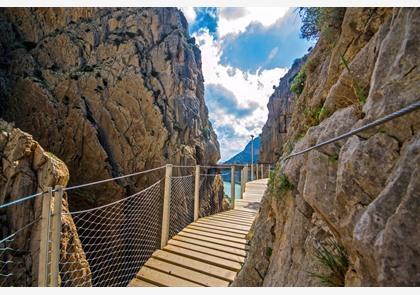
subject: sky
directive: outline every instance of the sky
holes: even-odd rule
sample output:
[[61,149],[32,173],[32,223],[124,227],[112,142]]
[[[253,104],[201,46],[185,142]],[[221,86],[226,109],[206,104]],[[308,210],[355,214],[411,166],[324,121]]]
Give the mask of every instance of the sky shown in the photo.
[[188,21],[190,34],[195,38],[202,54],[202,68],[205,84],[205,96],[206,104],[209,110],[209,118],[218,137],[221,153],[221,163],[242,150],[250,139],[250,135],[259,135],[267,119],[268,113],[267,104],[270,96],[273,92],[273,86],[277,86],[281,77],[286,73],[295,59],[303,56],[313,44],[299,37],[301,22],[295,8],[279,7],[225,7],[221,8],[203,7],[198,8],[184,7],[182,10]]

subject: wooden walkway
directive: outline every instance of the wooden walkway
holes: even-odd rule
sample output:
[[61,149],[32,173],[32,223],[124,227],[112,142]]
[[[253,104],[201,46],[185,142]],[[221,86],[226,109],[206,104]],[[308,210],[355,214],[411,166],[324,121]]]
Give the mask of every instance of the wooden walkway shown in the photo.
[[159,286],[182,287],[200,287],[204,286],[215,287],[225,287],[230,285],[243,265],[249,248],[247,236],[258,209],[262,197],[267,185],[267,178],[247,183],[243,199],[236,199],[234,209],[199,219],[189,225],[171,239],[163,249],[155,251],[152,256],[139,271],[134,279],[130,282],[129,287],[152,287]]

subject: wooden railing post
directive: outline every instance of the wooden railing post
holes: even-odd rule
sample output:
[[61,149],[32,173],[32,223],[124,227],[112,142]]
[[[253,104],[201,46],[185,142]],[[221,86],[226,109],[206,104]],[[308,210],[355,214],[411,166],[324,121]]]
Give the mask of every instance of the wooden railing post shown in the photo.
[[47,193],[42,194],[42,204],[40,236],[40,243],[38,264],[38,287],[46,287],[48,283],[47,278],[48,280],[48,263],[49,241],[50,228],[49,230],[51,211],[50,212],[51,207],[52,189],[50,186]]
[[242,167],[241,172],[241,193],[240,198],[243,199],[244,190],[245,186],[245,167],[246,166]]
[[264,178],[263,169],[263,164],[260,164],[261,173],[260,171],[261,177],[260,176],[261,179]]
[[251,174],[250,172],[250,179],[251,181],[254,180],[254,165],[255,164],[251,163],[250,170]]
[[258,163],[255,164],[256,176],[257,181],[259,178],[259,167]]
[[169,224],[170,210],[171,188],[172,166],[172,164],[166,164],[164,191],[163,207],[162,222],[161,243],[161,248],[165,247],[168,241],[169,237]]
[[200,180],[200,166],[198,165],[196,165],[195,172],[195,177],[194,196],[194,220],[195,222],[198,218],[199,214],[199,198]]
[[60,279],[59,278],[59,272],[60,252],[61,230],[62,224],[61,219],[62,205],[63,191],[63,187],[58,184],[55,188],[53,203],[54,204],[52,217],[51,220],[51,263],[50,286],[53,287],[58,287]]
[[246,186],[246,184],[248,181],[248,165],[246,165],[244,169],[245,169],[244,176],[244,186]]
[[232,165],[231,168],[231,208],[234,209],[235,207],[235,175],[235,166]]

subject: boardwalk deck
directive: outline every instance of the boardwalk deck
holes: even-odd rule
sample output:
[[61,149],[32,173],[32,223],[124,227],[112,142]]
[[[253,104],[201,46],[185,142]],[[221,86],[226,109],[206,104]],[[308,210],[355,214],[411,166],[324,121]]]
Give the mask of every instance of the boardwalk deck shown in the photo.
[[267,178],[246,183],[243,199],[236,199],[234,209],[199,219],[189,225],[171,239],[163,249],[155,251],[152,256],[145,264],[130,283],[130,287],[177,286],[192,287],[197,286],[226,287],[233,281],[243,264],[249,248],[247,237],[261,200],[267,185]]

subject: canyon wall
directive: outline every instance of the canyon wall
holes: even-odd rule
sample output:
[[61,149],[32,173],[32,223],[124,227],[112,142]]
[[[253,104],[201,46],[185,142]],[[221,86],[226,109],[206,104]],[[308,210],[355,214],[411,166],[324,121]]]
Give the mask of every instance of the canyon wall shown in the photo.
[[[57,185],[66,186],[69,178],[69,173],[65,164],[54,155],[46,151],[28,134],[0,119],[0,154],[2,158],[0,164],[0,204],[9,203],[25,196],[47,191],[47,187],[53,187]],[[0,210],[0,238],[10,237],[0,245],[1,274],[0,281],[0,286],[36,286],[38,279],[39,246],[41,226],[40,220],[42,208],[42,196],[41,196],[10,206]],[[71,264],[76,270],[69,276],[83,278],[89,286],[90,270],[77,233],[75,225],[70,215],[62,215],[62,230],[61,248],[71,247],[70,254],[61,258],[61,262]],[[68,212],[67,196],[63,200],[62,213]],[[52,201],[51,208],[55,207]],[[12,263],[4,263],[9,260]]]
[[[194,39],[189,37],[186,19],[177,8],[5,8],[0,11],[0,117],[29,133],[44,147],[58,156],[66,163],[70,171],[69,185],[91,182],[160,166],[166,163],[172,163],[180,165],[215,164],[219,158],[219,147],[216,136],[208,119],[208,113],[204,100],[203,76],[201,70],[201,55]],[[147,186],[163,175],[162,171],[147,176],[127,179],[73,192],[69,199],[71,209],[90,208],[108,203]]]
[[292,115],[293,103],[296,96],[290,89],[292,83],[305,61],[307,56],[302,58],[296,59],[289,70],[280,80],[279,85],[275,88],[273,93],[270,97],[267,106],[269,112],[267,120],[262,130],[260,137],[260,153],[259,157],[261,162],[274,163],[278,160],[283,151],[283,145],[286,139],[287,132],[287,128],[290,122]]
[[[353,286],[420,286],[420,117],[417,111],[369,130],[305,154],[277,163],[275,175],[271,178],[253,229],[250,252],[246,262],[233,285],[238,286],[318,286],[322,285]],[[294,99],[291,118],[283,144],[282,156],[301,150],[373,121],[419,100],[420,71],[419,67],[420,13],[418,8],[348,8],[337,12],[333,23],[339,27],[328,26],[321,34],[318,41],[301,70],[305,73],[303,88]],[[331,268],[326,261],[335,261]]]

